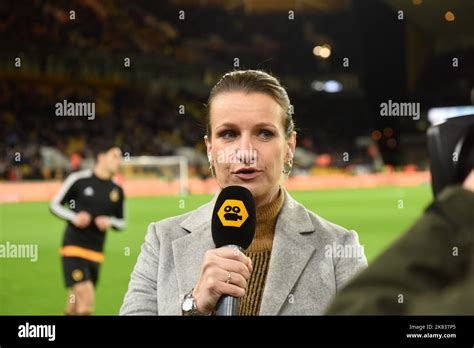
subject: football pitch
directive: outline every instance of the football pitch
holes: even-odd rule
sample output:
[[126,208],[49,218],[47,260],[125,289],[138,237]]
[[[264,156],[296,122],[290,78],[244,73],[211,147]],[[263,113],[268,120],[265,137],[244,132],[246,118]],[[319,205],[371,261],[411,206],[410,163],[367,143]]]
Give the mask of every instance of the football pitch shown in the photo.
[[[62,315],[66,299],[67,292],[64,286],[59,251],[61,245],[65,223],[52,215],[48,209],[48,202],[24,203],[0,204],[0,244],[33,244],[38,246],[38,257],[36,261],[24,258],[0,258],[0,315]],[[358,232],[360,241],[364,247],[369,263],[397,238],[406,231],[421,214],[432,199],[431,188],[427,185],[415,187],[389,187],[370,189],[350,189],[289,192],[292,196],[306,207],[327,220]],[[158,197],[140,197],[128,198],[126,203],[128,225],[124,232],[108,231],[105,248],[105,261],[101,268],[99,281],[96,294],[96,315],[117,315],[127,288],[130,275],[135,263],[149,223],[190,211],[209,201],[213,197],[209,195],[192,195],[185,197],[176,196]]]

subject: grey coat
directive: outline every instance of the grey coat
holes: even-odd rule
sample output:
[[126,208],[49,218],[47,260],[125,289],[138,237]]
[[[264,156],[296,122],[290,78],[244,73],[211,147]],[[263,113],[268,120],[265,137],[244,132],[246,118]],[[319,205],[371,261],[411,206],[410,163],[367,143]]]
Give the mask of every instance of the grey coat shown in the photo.
[[[294,199],[284,189],[285,197],[283,206],[277,219],[269,269],[259,315],[319,315],[324,313],[334,296],[350,279],[367,266],[367,261],[363,251],[357,255],[346,252],[360,247],[357,234],[327,221],[308,210]],[[181,315],[181,302],[185,294],[194,287],[198,279],[204,254],[207,250],[215,248],[211,234],[211,218],[214,205],[217,198],[217,193],[212,201],[188,213],[150,224],[136,264],[119,315]]]

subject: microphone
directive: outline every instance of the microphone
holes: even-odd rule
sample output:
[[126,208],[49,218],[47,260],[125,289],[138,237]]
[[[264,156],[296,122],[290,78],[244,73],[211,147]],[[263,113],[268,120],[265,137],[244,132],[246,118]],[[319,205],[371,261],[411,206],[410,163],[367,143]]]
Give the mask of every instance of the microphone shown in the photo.
[[[250,191],[244,187],[240,186],[228,186],[221,191],[218,197],[213,211],[212,220],[212,237],[217,248],[224,247],[233,247],[238,249],[242,252],[249,247],[255,235],[256,223],[256,208],[255,201]],[[222,295],[217,304],[216,315],[221,316],[230,316],[238,314],[240,299],[227,295]]]

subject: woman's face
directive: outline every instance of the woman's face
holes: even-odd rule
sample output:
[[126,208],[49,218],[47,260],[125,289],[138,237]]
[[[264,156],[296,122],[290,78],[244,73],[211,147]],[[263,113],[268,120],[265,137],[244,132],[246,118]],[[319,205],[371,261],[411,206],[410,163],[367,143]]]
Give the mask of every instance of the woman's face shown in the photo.
[[244,186],[252,192],[258,206],[271,201],[276,193],[283,178],[282,170],[290,155],[289,150],[294,153],[296,142],[296,135],[295,131],[288,140],[286,139],[283,124],[283,111],[279,104],[271,97],[262,93],[227,92],[216,95],[210,106],[210,125],[212,138],[205,137],[208,154],[212,155],[212,162],[218,184],[222,188],[232,185]]

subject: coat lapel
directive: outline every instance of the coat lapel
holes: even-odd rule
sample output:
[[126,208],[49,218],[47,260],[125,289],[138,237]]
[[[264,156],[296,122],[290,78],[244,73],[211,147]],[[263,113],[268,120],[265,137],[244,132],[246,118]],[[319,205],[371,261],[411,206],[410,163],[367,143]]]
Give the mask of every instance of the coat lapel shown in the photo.
[[196,285],[199,276],[203,258],[206,251],[215,247],[212,237],[211,230],[211,224],[212,214],[215,202],[219,194],[216,194],[212,201],[197,209],[189,216],[181,222],[180,226],[189,232],[193,232],[177,239],[172,242],[173,256],[175,265],[180,299]]
[[315,250],[315,246],[305,243],[305,239],[301,237],[300,233],[314,232],[314,227],[305,208],[291,197],[285,189],[285,200],[276,224],[270,263],[260,310],[260,315],[277,315],[290,294],[294,286],[302,272]]

